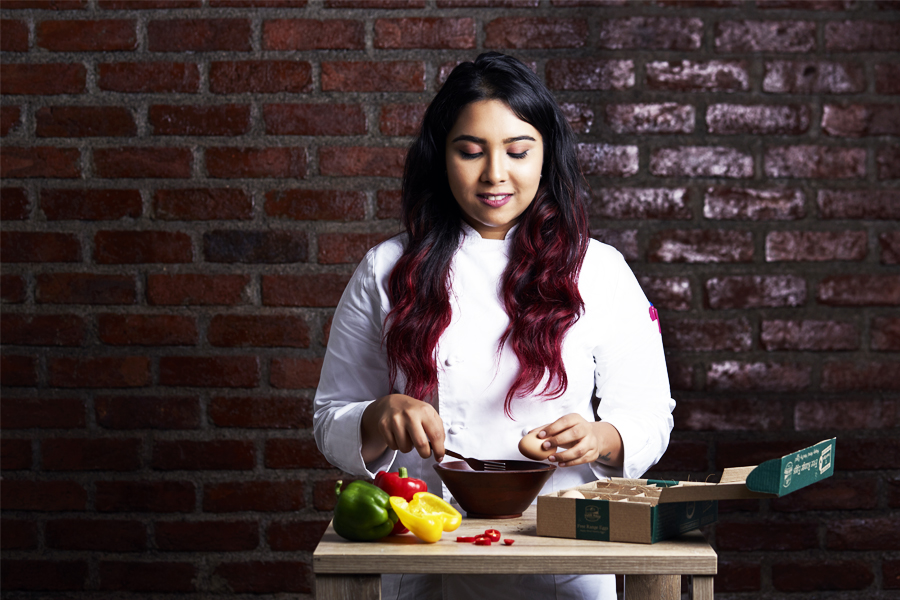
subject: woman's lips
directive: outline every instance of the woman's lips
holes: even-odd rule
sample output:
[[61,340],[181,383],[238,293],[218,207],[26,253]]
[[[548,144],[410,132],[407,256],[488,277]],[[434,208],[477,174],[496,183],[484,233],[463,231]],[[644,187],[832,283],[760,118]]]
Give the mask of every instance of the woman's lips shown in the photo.
[[479,200],[485,204],[494,208],[500,207],[506,204],[512,198],[512,194],[478,194]]

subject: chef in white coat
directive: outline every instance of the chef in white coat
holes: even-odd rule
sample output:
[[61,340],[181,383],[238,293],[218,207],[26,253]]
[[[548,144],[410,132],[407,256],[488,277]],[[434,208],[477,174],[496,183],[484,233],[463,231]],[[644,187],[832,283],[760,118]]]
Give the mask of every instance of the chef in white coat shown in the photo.
[[[548,460],[559,465],[541,494],[611,476],[640,477],[664,454],[673,425],[671,400],[657,315],[619,252],[589,238],[586,203],[590,193],[577,165],[574,137],[555,100],[538,77],[515,58],[488,52],[455,68],[427,110],[419,135],[408,153],[403,184],[403,221],[407,231],[371,249],[356,269],[335,312],[315,400],[314,431],[318,447],[334,466],[360,477],[373,477],[379,471],[407,467],[409,476],[425,480],[430,491],[453,501],[431,466],[450,448],[465,456],[489,459],[523,459],[516,446],[523,435],[540,426],[546,447],[560,446]],[[419,599],[514,598],[615,599],[615,576],[461,575],[385,575],[382,597]]]

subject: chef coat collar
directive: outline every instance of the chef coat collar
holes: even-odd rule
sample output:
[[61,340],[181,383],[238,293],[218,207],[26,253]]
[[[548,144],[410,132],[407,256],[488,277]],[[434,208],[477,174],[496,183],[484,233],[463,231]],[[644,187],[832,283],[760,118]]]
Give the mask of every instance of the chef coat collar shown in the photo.
[[513,237],[513,233],[518,226],[518,223],[514,224],[509,230],[503,240],[488,239],[482,238],[480,234],[470,225],[466,221],[461,219],[461,227],[463,234],[462,244],[480,244],[487,247],[493,247],[504,250],[508,249]]

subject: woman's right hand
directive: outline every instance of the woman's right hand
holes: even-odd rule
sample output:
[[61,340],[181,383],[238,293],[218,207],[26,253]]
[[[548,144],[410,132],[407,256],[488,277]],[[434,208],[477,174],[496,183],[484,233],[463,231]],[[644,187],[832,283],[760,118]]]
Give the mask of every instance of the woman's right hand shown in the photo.
[[429,403],[401,394],[391,394],[378,399],[367,407],[363,414],[361,427],[362,443],[362,456],[365,462],[369,462],[377,458],[388,448],[406,453],[415,448],[422,458],[429,458],[433,449],[436,460],[440,462],[444,455],[444,426],[438,413]]

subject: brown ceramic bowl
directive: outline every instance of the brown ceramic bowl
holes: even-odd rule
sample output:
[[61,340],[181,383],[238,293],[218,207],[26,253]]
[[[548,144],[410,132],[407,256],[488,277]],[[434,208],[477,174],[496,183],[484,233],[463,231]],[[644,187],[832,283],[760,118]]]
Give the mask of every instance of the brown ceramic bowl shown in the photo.
[[514,470],[500,471],[475,471],[462,461],[446,461],[432,465],[436,472],[460,506],[472,518],[512,518],[520,516],[537,496],[557,466],[544,463],[529,461],[506,460],[508,467]]

